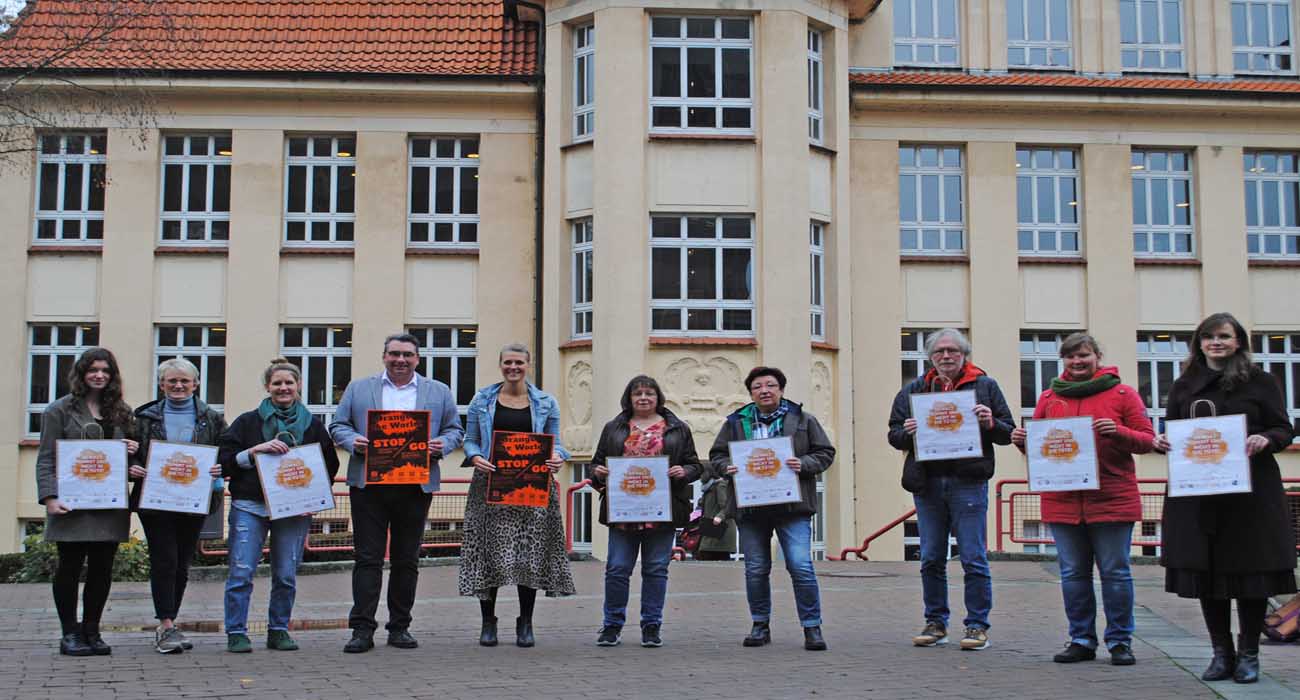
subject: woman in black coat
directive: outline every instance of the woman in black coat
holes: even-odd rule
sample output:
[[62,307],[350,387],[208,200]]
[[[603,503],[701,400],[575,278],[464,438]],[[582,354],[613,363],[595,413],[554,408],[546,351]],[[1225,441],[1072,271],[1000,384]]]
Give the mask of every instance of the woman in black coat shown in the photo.
[[[603,622],[597,641],[600,646],[619,645],[629,594],[629,576],[640,552],[642,581],[641,598],[641,646],[661,647],[660,627],[667,586],[668,570],[676,529],[687,524],[693,500],[691,483],[699,478],[702,469],[689,427],[664,407],[664,395],[656,380],[640,374],[629,382],[621,398],[622,412],[604,426],[591,461],[594,485],[602,494],[599,521],[609,526],[609,542],[606,571]],[[639,523],[609,523],[606,485],[609,474],[606,458],[622,456],[663,456],[668,457],[672,507],[671,521]]]
[[[1232,315],[1218,312],[1205,319],[1197,328],[1181,377],[1173,384],[1167,402],[1168,420],[1210,414],[1202,400],[1212,403],[1218,415],[1245,414],[1252,483],[1251,493],[1190,497],[1166,498],[1164,507],[1162,564],[1166,567],[1166,590],[1180,596],[1199,598],[1215,656],[1202,678],[1210,681],[1231,678],[1240,683],[1256,682],[1259,671],[1258,650],[1268,596],[1295,592],[1296,545],[1275,454],[1291,444],[1293,431],[1276,378],[1252,365],[1246,331]],[[1241,633],[1235,651],[1230,630],[1231,599],[1236,599]],[[1154,446],[1165,453],[1171,448],[1166,436],[1159,436]]]

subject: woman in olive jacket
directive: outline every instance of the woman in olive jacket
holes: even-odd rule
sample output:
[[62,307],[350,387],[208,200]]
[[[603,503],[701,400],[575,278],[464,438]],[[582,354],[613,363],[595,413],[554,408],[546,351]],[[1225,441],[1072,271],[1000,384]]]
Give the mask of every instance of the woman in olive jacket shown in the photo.
[[[689,427],[664,406],[664,395],[657,382],[649,376],[639,375],[629,382],[621,398],[622,412],[604,426],[591,461],[594,485],[601,494],[599,521],[609,527],[609,546],[605,576],[604,620],[597,641],[600,646],[617,646],[626,616],[630,574],[640,551],[642,583],[640,625],[642,646],[657,647],[662,645],[660,630],[670,562],[676,528],[687,525],[692,507],[692,484],[703,472]],[[668,458],[671,484],[671,521],[640,523],[610,523],[608,519],[607,486],[608,473],[607,458],[623,456],[664,456]]]
[[[1296,554],[1294,537],[1275,454],[1292,444],[1293,431],[1276,378],[1252,365],[1246,331],[1230,313],[1214,313],[1197,327],[1181,377],[1173,383],[1167,402],[1168,420],[1210,415],[1206,401],[1214,407],[1216,415],[1245,414],[1252,486],[1251,493],[1188,497],[1166,498],[1164,507],[1162,564],[1166,567],[1166,591],[1199,599],[1215,654],[1202,679],[1249,683],[1258,680],[1258,648],[1269,596],[1296,592]],[[1230,631],[1231,598],[1237,600],[1240,634],[1235,652]],[[1172,447],[1165,435],[1156,439],[1156,450],[1166,452]]]

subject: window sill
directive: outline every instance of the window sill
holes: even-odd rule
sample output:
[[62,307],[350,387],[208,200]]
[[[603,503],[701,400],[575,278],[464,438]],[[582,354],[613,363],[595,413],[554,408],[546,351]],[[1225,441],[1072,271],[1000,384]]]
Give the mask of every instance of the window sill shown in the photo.
[[351,247],[298,246],[282,246],[280,253],[281,256],[297,255],[327,255],[350,256],[354,255],[355,248]]
[[652,133],[648,134],[648,141],[691,141],[696,142],[707,141],[753,143],[757,143],[757,136],[753,134],[724,134],[694,133]]
[[820,144],[810,143],[809,146],[811,152],[817,153],[834,157],[839,153],[834,149]]
[[439,248],[407,247],[405,250],[407,256],[447,256],[478,257],[480,253],[479,248]]
[[103,248],[103,244],[87,245],[32,244],[29,244],[28,251],[29,255],[33,254],[48,253],[56,254],[71,253],[87,253],[102,254]]
[[914,255],[904,254],[899,257],[900,263],[918,263],[941,264],[969,264],[969,257],[963,254],[959,255]]
[[174,244],[161,244],[156,246],[154,251],[155,255],[201,255],[228,256],[229,252],[229,247],[225,245],[219,246],[209,246]]
[[1193,258],[1175,258],[1135,257],[1133,262],[1135,266],[1165,266],[1188,267],[1199,267],[1203,264],[1199,259]]
[[695,336],[651,336],[648,343],[652,346],[730,346],[755,347],[759,344],[755,338],[739,337]]
[[1293,443],[1282,450],[1288,452],[1300,452],[1300,444]]
[[838,352],[839,348],[836,344],[823,341],[811,341],[811,349],[816,350],[832,352]]
[[1260,258],[1258,259],[1248,259],[1248,267],[1272,267],[1285,268],[1300,267],[1300,258],[1292,259],[1276,259]]
[[39,447],[40,443],[39,439],[26,438],[18,441],[18,447]]
[[558,148],[562,152],[573,150],[583,147],[593,147],[594,139],[589,138],[578,141],[572,141],[562,145]]
[[592,346],[592,339],[575,339],[561,344],[558,348],[559,350],[584,349],[590,349]]
[[1029,256],[1021,256],[1018,260],[1021,265],[1032,264],[1055,265],[1087,265],[1086,259],[1082,257],[1067,257],[1063,256],[1057,257],[1045,256],[1041,257]]

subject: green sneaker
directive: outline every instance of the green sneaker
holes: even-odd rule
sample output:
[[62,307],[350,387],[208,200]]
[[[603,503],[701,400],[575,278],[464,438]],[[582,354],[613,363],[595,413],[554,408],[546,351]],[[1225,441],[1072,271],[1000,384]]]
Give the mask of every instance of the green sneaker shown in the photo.
[[227,651],[231,653],[251,653],[252,649],[251,641],[247,635],[242,633],[233,633],[227,635]]
[[286,630],[269,630],[266,643],[268,649],[283,651],[297,651],[299,647]]

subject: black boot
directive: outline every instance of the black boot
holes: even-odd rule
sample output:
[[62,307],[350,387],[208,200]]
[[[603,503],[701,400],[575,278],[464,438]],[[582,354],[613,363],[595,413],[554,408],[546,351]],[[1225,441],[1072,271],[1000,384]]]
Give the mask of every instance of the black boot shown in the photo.
[[483,617],[479,645],[487,647],[492,647],[498,645],[497,626],[497,617]]
[[516,645],[523,648],[533,647],[535,642],[531,618],[518,617],[516,620]]
[[828,647],[823,637],[820,626],[804,627],[805,640],[804,645],[805,650],[816,651],[826,650]]
[[742,644],[746,647],[760,647],[770,643],[771,641],[770,627],[768,622],[754,622],[750,634],[744,638]]
[[1220,681],[1232,678],[1236,664],[1236,656],[1231,635],[1219,636],[1215,635],[1211,638],[1213,650],[1213,657],[1210,664],[1201,676],[1202,681]]
[[79,632],[70,632],[62,636],[59,644],[60,654],[71,656],[90,656],[94,654],[93,650],[85,641],[82,637],[81,633]]
[[111,646],[104,641],[99,631],[98,622],[92,625],[83,623],[82,638],[86,644],[91,648],[93,655],[111,655],[112,651]]
[[1232,676],[1234,681],[1238,683],[1254,683],[1258,681],[1260,668],[1258,655],[1259,647],[1259,638],[1247,639],[1247,635],[1238,635],[1238,650],[1235,669]]

